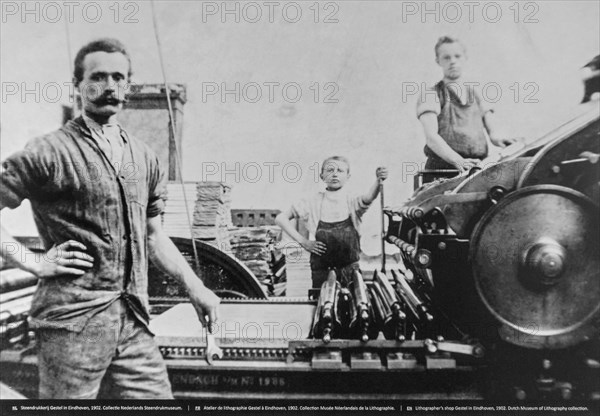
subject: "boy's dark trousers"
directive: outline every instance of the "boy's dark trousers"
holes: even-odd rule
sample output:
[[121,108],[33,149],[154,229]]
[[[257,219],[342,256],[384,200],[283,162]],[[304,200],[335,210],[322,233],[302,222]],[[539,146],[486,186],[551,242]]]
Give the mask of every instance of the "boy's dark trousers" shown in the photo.
[[330,269],[335,269],[340,283],[343,287],[347,287],[352,280],[352,271],[359,269],[360,250],[360,237],[349,216],[346,220],[331,223],[327,222],[319,221],[315,235],[316,241],[323,242],[326,246],[326,252],[321,256],[311,253],[310,260],[312,275],[313,288],[319,288],[326,280]]

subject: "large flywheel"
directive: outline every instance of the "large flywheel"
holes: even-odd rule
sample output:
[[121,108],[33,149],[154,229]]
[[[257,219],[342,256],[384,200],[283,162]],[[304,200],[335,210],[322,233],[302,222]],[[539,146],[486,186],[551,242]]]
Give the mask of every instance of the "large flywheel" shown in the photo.
[[600,308],[600,276],[598,208],[588,197],[572,189],[555,185],[539,185],[520,189],[508,195],[486,213],[473,231],[470,248],[470,256],[475,284],[480,297],[487,308],[500,323],[500,334],[508,342],[530,348],[560,348],[573,345],[590,338],[596,334]]
[[[225,298],[246,298],[267,299],[267,294],[253,273],[240,261],[224,252],[204,242],[195,240],[196,249],[199,255],[199,265],[196,266],[193,255],[192,239],[173,237],[171,239],[205,285],[219,296]],[[153,310],[161,312],[168,307],[181,302],[189,301],[186,289],[178,281],[162,272],[150,262],[148,271],[149,281],[149,295]]]

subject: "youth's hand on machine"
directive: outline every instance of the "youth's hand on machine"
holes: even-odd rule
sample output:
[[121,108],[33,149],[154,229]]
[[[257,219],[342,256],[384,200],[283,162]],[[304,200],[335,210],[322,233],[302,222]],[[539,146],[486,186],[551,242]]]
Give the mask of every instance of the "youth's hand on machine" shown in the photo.
[[321,256],[321,255],[325,254],[327,248],[325,244],[323,242],[305,239],[301,244],[303,248],[311,253]]
[[62,275],[82,276],[87,270],[93,267],[94,258],[86,253],[87,247],[83,244],[74,240],[70,240],[58,245],[55,245],[43,256],[36,257],[35,262],[32,266],[31,269],[38,278],[50,278]]
[[481,161],[479,159],[461,158],[461,159],[453,163],[453,164],[461,173],[463,172],[470,171],[472,168],[480,166]]
[[381,183],[388,178],[388,169],[385,167],[378,167],[376,170],[376,177],[379,183]]

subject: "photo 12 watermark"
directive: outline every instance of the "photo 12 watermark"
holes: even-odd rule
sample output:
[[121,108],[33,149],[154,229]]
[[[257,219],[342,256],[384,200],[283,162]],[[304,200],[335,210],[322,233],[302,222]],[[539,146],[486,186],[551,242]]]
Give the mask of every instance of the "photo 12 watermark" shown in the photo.
[[115,23],[135,24],[140,22],[140,3],[131,1],[65,1],[61,2],[51,1],[1,1],[1,19],[3,24],[20,23],[18,24],[35,23],[86,23],[96,24]]
[[317,183],[320,181],[320,162],[315,162],[307,166],[294,161],[282,163],[277,161],[249,162],[223,162],[201,162],[201,181],[215,181],[238,184],[241,183],[249,183],[254,184],[260,182],[264,182],[273,183],[281,181],[288,183],[297,183],[308,174],[312,180]]
[[43,82],[35,81],[31,82],[21,81],[2,81],[1,86],[1,94],[0,99],[3,104],[12,102],[29,103],[51,103],[49,104],[63,103],[72,105],[77,103],[78,95],[83,94],[91,100],[94,100],[102,97],[106,88],[110,88],[123,91],[126,101],[141,90],[140,85],[132,81],[122,82],[105,85],[90,83],[80,86],[71,81],[58,82],[56,81]]
[[[467,81],[463,82],[455,82],[444,84],[450,90],[466,104],[471,104],[478,98],[489,104],[494,104],[500,102],[503,98],[510,100],[515,103],[536,104],[540,102],[539,97],[540,87],[539,83],[532,81],[518,81],[502,82],[492,81],[486,82]],[[423,82],[411,81],[402,82],[401,94],[402,102],[406,103],[415,98],[422,102],[431,101],[435,102],[439,104],[441,101],[434,85]]]
[[257,103],[261,102],[276,103],[297,103],[303,101],[318,103],[335,104],[340,102],[339,94],[340,88],[337,83],[328,81],[299,82],[295,81],[288,81],[284,82],[278,81],[248,82],[244,83],[238,82],[228,82],[204,81],[202,85],[202,103],[214,102],[227,103]]
[[523,2],[510,1],[464,1],[460,2],[450,1],[403,1],[401,7],[402,23],[420,22],[425,23],[442,23],[461,24],[482,22],[495,24],[504,21],[511,21],[517,24],[535,24],[540,22],[540,6],[538,2],[527,1]]
[[260,2],[248,1],[231,1],[223,2],[203,1],[201,9],[201,23],[219,22],[224,24],[237,23],[285,23],[294,24],[304,21],[316,23],[331,24],[339,23],[340,3],[328,1],[315,1],[311,2],[303,1],[298,2],[290,1],[264,1]]

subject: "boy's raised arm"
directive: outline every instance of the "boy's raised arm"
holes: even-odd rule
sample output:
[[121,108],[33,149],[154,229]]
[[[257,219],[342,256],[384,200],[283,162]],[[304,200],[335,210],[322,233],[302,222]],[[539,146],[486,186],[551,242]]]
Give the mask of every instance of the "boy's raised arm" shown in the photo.
[[379,193],[380,185],[388,176],[388,171],[386,167],[378,167],[376,170],[376,180],[365,195],[362,196],[362,200],[364,204],[369,205],[375,200]]

